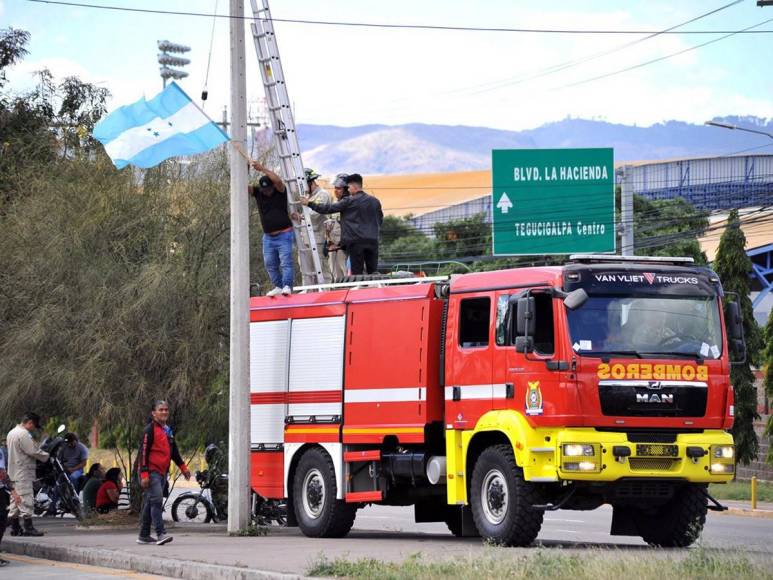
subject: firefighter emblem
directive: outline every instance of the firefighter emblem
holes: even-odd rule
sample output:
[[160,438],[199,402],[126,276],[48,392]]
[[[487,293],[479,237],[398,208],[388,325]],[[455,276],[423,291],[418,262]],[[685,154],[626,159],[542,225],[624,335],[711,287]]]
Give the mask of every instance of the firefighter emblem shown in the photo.
[[526,415],[543,415],[543,399],[538,380],[534,382],[528,382],[528,388],[526,394]]

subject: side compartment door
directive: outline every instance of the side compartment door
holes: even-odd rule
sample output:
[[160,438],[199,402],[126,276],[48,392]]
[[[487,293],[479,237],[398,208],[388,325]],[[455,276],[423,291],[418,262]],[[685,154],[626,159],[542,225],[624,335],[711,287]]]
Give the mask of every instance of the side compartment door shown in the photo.
[[446,371],[445,376],[446,428],[471,429],[482,415],[492,409],[493,390],[492,377],[492,354],[494,311],[491,293],[480,292],[449,297],[448,330],[446,340]]
[[290,347],[289,376],[288,423],[340,423],[342,414],[343,359],[345,324],[345,316],[297,319],[292,321],[292,337]]
[[251,420],[251,446],[278,445],[284,443],[284,428],[287,406],[288,369],[290,338],[290,320],[250,322],[250,386]]

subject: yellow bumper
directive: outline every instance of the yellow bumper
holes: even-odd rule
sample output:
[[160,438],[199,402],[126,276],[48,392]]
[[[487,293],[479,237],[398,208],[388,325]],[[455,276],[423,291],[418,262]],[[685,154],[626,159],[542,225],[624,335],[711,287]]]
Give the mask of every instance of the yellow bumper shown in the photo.
[[[717,459],[711,455],[712,446],[733,446],[732,436],[723,430],[707,430],[702,433],[678,434],[675,443],[663,444],[652,441],[629,442],[626,433],[599,431],[592,428],[532,428],[521,414],[512,410],[491,411],[482,417],[474,429],[466,431],[446,430],[447,447],[448,499],[449,504],[467,503],[466,482],[471,473],[467,473],[466,460],[468,450],[477,437],[484,437],[499,433],[506,436],[514,450],[517,464],[523,469],[525,480],[537,483],[572,481],[612,482],[625,478],[655,478],[680,479],[696,483],[715,483],[731,481],[734,472],[716,473],[712,471],[712,464],[732,464],[733,460]],[[566,457],[563,451],[566,444],[593,448],[593,457]],[[696,447],[703,450],[703,457],[688,457],[688,446],[694,452]],[[616,457],[613,451],[616,447],[618,454],[625,447],[631,455]],[[577,463],[585,463],[586,471],[579,471]]]

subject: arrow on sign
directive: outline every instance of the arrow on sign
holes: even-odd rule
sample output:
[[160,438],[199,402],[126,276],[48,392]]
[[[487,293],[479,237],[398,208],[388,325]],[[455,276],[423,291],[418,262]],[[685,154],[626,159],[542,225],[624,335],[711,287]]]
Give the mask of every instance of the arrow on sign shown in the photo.
[[513,204],[509,198],[506,193],[503,193],[499,200],[497,204],[497,208],[500,209],[502,214],[506,214],[510,211],[508,210],[513,207]]

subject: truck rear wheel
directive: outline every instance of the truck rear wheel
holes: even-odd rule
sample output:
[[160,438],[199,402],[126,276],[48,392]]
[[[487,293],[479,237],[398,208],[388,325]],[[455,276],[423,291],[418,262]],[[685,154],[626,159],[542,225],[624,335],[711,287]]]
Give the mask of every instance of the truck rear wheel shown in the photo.
[[471,483],[471,505],[474,522],[481,536],[498,544],[506,546],[528,546],[535,540],[540,530],[543,519],[543,511],[532,509],[532,505],[539,503],[539,494],[535,486],[524,480],[522,471],[516,464],[512,448],[508,445],[500,444],[485,449],[478,458],[474,466]]
[[653,513],[636,512],[635,519],[641,536],[649,545],[664,547],[686,547],[692,544],[700,537],[705,523],[707,510],[707,500],[701,485],[688,484],[678,491],[672,500],[659,508]]
[[308,537],[343,537],[348,533],[353,525],[356,513],[357,504],[348,504],[341,500],[336,499],[337,489],[334,466],[330,456],[321,448],[312,448],[304,453],[299,462],[293,478],[293,501],[296,519],[302,532]]

